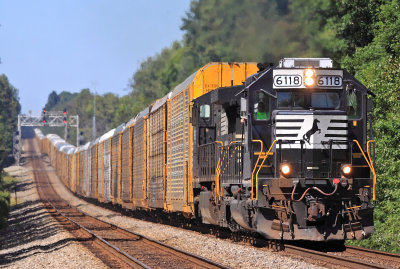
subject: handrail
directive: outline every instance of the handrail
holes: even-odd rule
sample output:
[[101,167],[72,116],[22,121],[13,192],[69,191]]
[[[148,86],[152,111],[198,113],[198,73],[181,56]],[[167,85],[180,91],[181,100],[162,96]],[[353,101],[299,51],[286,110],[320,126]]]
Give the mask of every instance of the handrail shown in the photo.
[[[234,152],[230,155],[228,160],[226,164],[225,165],[224,169],[223,167],[222,173],[220,173],[219,177],[224,173],[229,164],[229,163],[233,156],[233,154],[237,149],[239,147],[235,147]],[[232,145],[232,144],[241,143],[241,141],[232,141],[228,146],[228,156],[229,154],[229,150]],[[222,164],[221,165],[222,167]]]
[[369,148],[370,143],[375,143],[375,140],[368,140],[367,143],[367,154],[369,158],[371,165],[373,169],[373,173],[372,171],[374,177],[373,178],[373,200],[375,203],[376,197],[376,173],[373,162],[372,161],[370,153]]
[[372,161],[370,156],[368,147],[370,142],[376,142],[373,140],[369,140],[367,143],[367,153],[369,158],[367,159],[366,155],[365,154],[358,141],[357,140],[353,140],[353,142],[355,142],[359,148],[371,171],[373,175],[373,200],[375,203],[376,199],[376,176],[375,169],[374,169]]
[[219,187],[219,178],[220,166],[222,163],[221,158],[223,150],[223,142],[219,141],[215,141],[215,143],[221,144],[221,151],[219,159],[216,167],[215,174],[215,190],[214,188],[215,193],[214,198],[215,202],[217,201],[217,197],[220,198]]
[[[259,160],[262,158],[263,160],[256,173],[256,200],[258,200],[258,175],[265,161],[268,157],[270,152],[275,144],[278,140],[274,140],[271,145],[268,151],[265,155],[261,154],[263,153],[263,144],[262,140],[252,140],[252,142],[258,142],[261,144],[261,148],[255,165],[252,173],[251,182],[251,191],[252,189],[251,197],[252,201],[254,197],[254,173],[258,165]],[[254,154],[256,153],[255,151]]]
[[[229,158],[227,163],[224,169],[221,174],[221,169],[221,168],[225,159],[225,156],[226,154],[223,155],[223,144],[221,141],[215,141],[215,143],[217,143],[221,144],[221,152],[216,169],[215,178],[215,203],[217,199],[217,196],[219,200],[221,197],[221,195],[220,178],[221,175],[225,170],[228,165],[230,158]],[[232,141],[228,146],[228,155],[229,153],[229,149],[233,143],[240,143],[240,141]],[[221,158],[222,154],[223,156],[222,160]]]
[[256,163],[252,172],[251,183],[251,189],[252,191],[251,196],[251,200],[253,200],[254,188],[254,173],[256,169],[260,158],[261,158],[263,150],[263,141],[261,140],[252,140],[252,142],[259,142],[261,146],[260,153],[258,156]]
[[257,171],[256,176],[256,200],[258,200],[258,175],[266,159],[268,158],[269,154],[271,151],[273,147],[278,140],[274,140],[271,145],[268,151],[263,159],[263,160]]

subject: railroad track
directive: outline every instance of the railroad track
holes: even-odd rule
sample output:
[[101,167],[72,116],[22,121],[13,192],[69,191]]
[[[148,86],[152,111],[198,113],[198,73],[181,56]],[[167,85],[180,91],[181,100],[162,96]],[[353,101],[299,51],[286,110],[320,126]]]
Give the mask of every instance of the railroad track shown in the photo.
[[[39,194],[50,213],[70,232],[84,245],[87,247],[107,265],[113,268],[230,268],[199,256],[185,252],[148,238],[92,217],[66,203],[55,191],[50,182],[46,170],[44,169],[40,159],[36,154],[33,154],[32,161],[32,167]],[[33,142],[29,141],[31,152],[35,153]]]
[[353,246],[346,246],[346,250],[340,253],[335,254],[346,257],[355,257],[366,262],[371,263],[378,264],[378,266],[383,266],[380,268],[400,268],[400,255],[398,254],[385,252]]
[[[90,249],[110,267],[151,268],[229,268],[224,266],[191,254],[175,249],[164,244],[120,228],[110,223],[104,222],[87,215],[79,210],[71,207],[59,197],[50,184],[47,173],[42,166],[39,157],[33,157],[32,164],[40,195],[54,216],[68,230],[77,237],[79,241]],[[233,240],[252,243],[259,242],[263,245],[278,250],[282,250],[287,254],[301,257],[310,262],[333,268],[400,268],[400,255],[356,247],[348,246],[341,252],[323,252],[279,242],[264,240],[246,235],[237,237]]]
[[346,246],[346,250],[339,252],[323,252],[301,247],[285,244],[284,248],[284,252],[305,258],[321,264],[328,267],[333,267],[342,268],[342,267],[359,269],[366,268],[400,268],[400,255],[372,250],[358,247]]
[[309,244],[302,244],[294,245],[290,242],[285,242],[274,240],[268,240],[260,238],[252,238],[249,236],[237,236],[230,239],[236,239],[236,241],[248,242],[249,243],[283,252],[292,256],[301,257],[311,263],[316,263],[331,268],[353,268],[357,269],[368,268],[400,268],[400,254],[391,253],[354,246],[345,246],[338,244],[333,245],[315,244],[311,246]]

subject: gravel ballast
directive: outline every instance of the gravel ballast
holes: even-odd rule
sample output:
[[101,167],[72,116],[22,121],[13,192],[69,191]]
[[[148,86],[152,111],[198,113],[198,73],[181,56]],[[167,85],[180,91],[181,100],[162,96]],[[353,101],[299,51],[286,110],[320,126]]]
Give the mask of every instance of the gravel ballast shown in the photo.
[[265,248],[257,248],[252,246],[236,243],[230,241],[217,238],[211,235],[207,235],[166,225],[149,222],[121,215],[120,213],[97,206],[78,198],[68,191],[63,184],[57,177],[52,169],[48,167],[50,178],[57,192],[72,205],[78,208],[88,214],[131,231],[162,242],[166,244],[209,259],[222,264],[235,268],[322,268],[298,259],[282,255]]
[[[87,249],[80,244],[73,236],[62,228],[59,224],[46,210],[40,200],[34,183],[32,169],[26,162],[24,166],[14,166],[4,169],[12,176],[16,177],[20,180],[16,185],[16,193],[17,203],[11,209],[7,228],[0,231],[0,268],[27,268],[31,269],[40,268],[108,268],[103,262]],[[12,193],[12,199],[15,199],[15,193]]]
[[[0,268],[109,268],[92,253],[81,245],[50,216],[39,199],[33,179],[32,169],[26,165],[25,167],[9,167],[8,172],[13,175],[20,177],[17,194],[18,204],[12,208],[9,220],[9,226],[6,230],[0,231]],[[89,203],[75,196],[69,192],[58,178],[46,159],[45,164],[50,179],[57,192],[72,205],[91,215],[126,229],[191,253],[196,254],[233,268],[321,268],[302,260],[279,254],[266,248],[258,248],[217,238],[210,235],[145,221],[121,215],[122,214]]]

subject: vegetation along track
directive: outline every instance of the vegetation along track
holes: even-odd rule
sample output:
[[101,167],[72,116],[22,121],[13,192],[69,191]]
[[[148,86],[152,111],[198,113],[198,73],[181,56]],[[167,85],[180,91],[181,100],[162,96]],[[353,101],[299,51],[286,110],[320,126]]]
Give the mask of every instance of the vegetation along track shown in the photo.
[[168,246],[160,242],[155,241],[108,223],[89,216],[77,209],[72,207],[58,196],[51,184],[46,170],[44,169],[39,156],[35,155],[33,141],[29,142],[32,155],[32,165],[35,179],[40,196],[48,209],[56,219],[84,245],[92,251],[109,266],[113,268],[176,268],[229,268],[206,259]]

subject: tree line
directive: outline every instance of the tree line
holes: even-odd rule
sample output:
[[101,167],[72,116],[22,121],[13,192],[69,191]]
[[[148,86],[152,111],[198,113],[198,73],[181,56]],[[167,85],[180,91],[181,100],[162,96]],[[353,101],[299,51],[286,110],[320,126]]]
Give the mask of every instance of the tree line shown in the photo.
[[12,152],[13,142],[13,133],[17,128],[18,115],[20,112],[20,106],[18,94],[18,90],[11,85],[6,75],[2,74],[0,76],[0,228],[4,227],[7,223],[7,218],[10,205],[10,195],[8,191],[11,185],[9,178],[3,172],[4,166],[8,163],[9,157]]
[[[376,143],[376,167],[378,178],[377,195],[378,201],[375,213],[375,226],[377,231],[370,239],[355,243],[388,251],[400,252],[400,236],[397,231],[400,217],[400,132],[400,0],[312,0],[192,0],[190,7],[183,19],[181,29],[185,32],[181,41],[176,41],[155,55],[147,58],[131,78],[131,92],[121,98],[111,93],[96,97],[97,107],[97,131],[99,135],[130,119],[156,99],[165,95],[197,69],[210,61],[251,61],[277,64],[278,60],[284,57],[329,57],[333,59],[336,66],[347,69],[376,95],[374,99],[373,124]],[[79,94],[61,93],[57,102],[51,104],[52,108],[60,110],[65,106],[72,112],[80,115],[86,139],[91,137],[91,118],[93,114],[93,94],[87,89],[83,89]]]
[[3,168],[8,155],[12,153],[13,139],[13,132],[17,129],[18,115],[20,112],[21,107],[19,102],[18,91],[15,87],[11,85],[6,75],[2,74],[0,76],[0,142],[0,173]]

